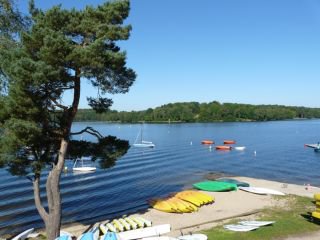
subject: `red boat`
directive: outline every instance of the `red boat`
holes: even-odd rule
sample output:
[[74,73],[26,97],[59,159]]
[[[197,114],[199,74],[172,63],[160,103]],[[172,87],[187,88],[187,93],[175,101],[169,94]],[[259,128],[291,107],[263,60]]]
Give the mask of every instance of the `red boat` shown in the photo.
[[216,146],[216,150],[230,150],[233,148],[231,146],[227,146],[223,145],[224,146]]
[[203,144],[214,144],[214,141],[210,140],[204,140],[200,142]]

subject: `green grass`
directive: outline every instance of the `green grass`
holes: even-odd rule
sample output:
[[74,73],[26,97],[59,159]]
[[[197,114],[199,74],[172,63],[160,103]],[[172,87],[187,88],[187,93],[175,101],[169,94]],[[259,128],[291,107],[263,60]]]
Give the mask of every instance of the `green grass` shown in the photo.
[[[221,239],[226,240],[269,240],[275,238],[279,238],[286,237],[290,235],[307,234],[315,231],[320,230],[320,224],[310,221],[310,215],[309,213],[315,210],[315,205],[311,198],[289,195],[285,197],[278,197],[274,199],[279,200],[279,206],[271,208],[264,209],[255,220],[269,220],[276,221],[273,225],[262,227],[254,231],[248,232],[235,232],[223,229],[223,225],[227,224],[238,223],[237,219],[224,224],[202,232],[207,235],[209,240],[217,240]],[[283,198],[285,199],[287,203],[283,205]]]

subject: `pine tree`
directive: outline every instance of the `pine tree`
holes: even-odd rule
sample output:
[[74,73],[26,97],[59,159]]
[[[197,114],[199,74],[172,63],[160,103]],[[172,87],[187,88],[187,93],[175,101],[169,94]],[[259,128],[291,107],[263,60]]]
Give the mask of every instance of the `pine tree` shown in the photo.
[[[63,9],[59,4],[46,11],[36,8],[33,0],[30,1],[30,9],[31,19],[23,18],[19,12],[15,11],[10,0],[0,0],[0,17],[9,21],[16,19],[16,25],[4,24],[0,26],[0,73],[1,77],[0,114],[0,161],[2,166],[8,166],[12,174],[19,175],[28,175],[33,183],[35,204],[38,211],[45,224],[48,239],[55,239],[59,234],[61,222],[61,201],[59,183],[68,149],[71,155],[81,155],[81,147],[76,151],[76,145],[86,147],[86,153],[112,161],[128,149],[128,142],[122,142],[117,139],[103,136],[91,127],[87,127],[79,132],[71,132],[72,123],[77,113],[80,99],[81,81],[89,81],[98,91],[98,97],[87,97],[90,106],[99,113],[106,111],[112,105],[112,100],[103,96],[107,94],[126,93],[136,78],[135,72],[131,69],[126,67],[126,55],[115,43],[120,40],[127,40],[132,27],[123,23],[128,16],[130,7],[129,0],[123,0],[108,2],[96,7],[88,6],[82,10],[73,9],[69,10]],[[50,168],[46,181],[47,209],[41,201],[39,185],[41,173],[44,168]],[[97,143],[77,142],[71,140],[72,136],[86,132],[97,137]],[[67,92],[73,92],[73,99],[69,104],[62,96]],[[119,149],[104,147],[112,143],[118,143]],[[110,165],[104,162],[104,166]]]

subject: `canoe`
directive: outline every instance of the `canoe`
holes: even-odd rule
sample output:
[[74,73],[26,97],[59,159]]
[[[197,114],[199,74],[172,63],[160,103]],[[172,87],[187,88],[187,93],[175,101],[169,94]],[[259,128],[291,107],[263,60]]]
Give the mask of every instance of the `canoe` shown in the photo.
[[206,235],[204,234],[190,234],[188,235],[184,235],[177,237],[179,240],[206,240],[208,239]]
[[140,221],[147,227],[151,227],[152,225],[152,221],[151,221],[139,216],[135,216],[135,220],[136,219]]
[[239,224],[231,224],[229,225],[224,225],[224,228],[228,230],[240,232],[246,232],[258,229],[260,227],[254,226],[247,226]]
[[170,224],[161,224],[163,225],[159,225],[133,230],[122,232],[118,234],[120,240],[130,240],[144,238],[148,237],[157,236],[170,232],[171,228]]
[[200,144],[214,144],[214,141],[210,140],[204,140],[200,142],[202,143]]
[[274,221],[240,221],[239,224],[249,226],[253,226],[260,227],[270,225],[276,222]]
[[215,150],[230,150],[233,148],[231,146],[227,146],[222,145],[214,147],[217,149]]
[[149,237],[143,238],[140,240],[177,240],[177,238],[165,236],[158,236],[156,237]]
[[204,182],[200,182],[193,184],[194,187],[201,190],[208,191],[218,192],[225,191],[230,191],[237,190],[237,185],[232,183],[228,183],[215,181],[202,181]]
[[105,226],[107,227],[109,231],[114,232],[118,232],[118,231],[115,226],[111,223],[107,223]]
[[138,228],[138,224],[132,219],[129,217],[125,217],[127,218],[124,218],[130,225],[132,229],[137,229]]
[[123,232],[124,231],[124,227],[120,222],[119,220],[115,219],[111,222],[113,225],[117,230],[117,232],[120,231],[118,232]]
[[233,148],[236,150],[241,151],[245,150],[246,147],[244,146],[237,146]]
[[239,187],[248,187],[251,185],[248,183],[239,181],[235,179],[225,178],[220,178],[222,179],[218,179],[215,181],[230,183],[236,184],[238,188]]
[[101,224],[99,226],[100,231],[104,234],[106,234],[108,231],[108,229],[105,225]]
[[317,201],[320,201],[320,193],[315,193],[314,195],[314,199]]
[[226,144],[234,144],[237,142],[234,140],[224,140],[223,143]]
[[312,217],[317,219],[320,220],[320,213],[316,211],[315,211],[313,212],[312,213]]
[[23,240],[27,238],[29,234],[33,232],[34,230],[34,228],[29,228],[31,229],[28,229],[19,234],[13,238],[11,239],[14,240]]
[[265,195],[269,195],[267,194],[274,195],[279,195],[284,196],[285,194],[279,191],[271,189],[266,188],[254,187],[239,187],[239,189],[245,191],[256,194]]
[[131,227],[129,223],[124,219],[120,218],[121,219],[118,219],[121,224],[124,228],[124,230],[131,230]]

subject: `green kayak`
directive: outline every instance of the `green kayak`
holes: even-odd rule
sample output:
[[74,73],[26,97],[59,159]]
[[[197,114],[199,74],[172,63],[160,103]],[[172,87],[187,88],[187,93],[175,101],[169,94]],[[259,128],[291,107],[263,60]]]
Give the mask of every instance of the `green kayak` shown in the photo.
[[242,182],[235,179],[227,178],[220,178],[222,179],[218,179],[215,181],[230,183],[236,184],[238,188],[239,187],[249,187],[250,185],[250,184],[246,182]]
[[208,191],[217,192],[226,191],[230,191],[237,190],[237,185],[233,183],[229,183],[216,181],[202,181],[204,182],[200,182],[193,184],[194,187],[201,190]]

